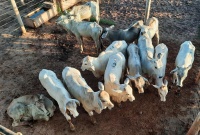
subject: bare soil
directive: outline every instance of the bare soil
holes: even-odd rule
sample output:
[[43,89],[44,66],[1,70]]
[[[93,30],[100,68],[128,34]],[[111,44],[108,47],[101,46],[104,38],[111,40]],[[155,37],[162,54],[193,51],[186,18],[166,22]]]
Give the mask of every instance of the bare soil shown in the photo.
[[[197,114],[200,110],[200,89],[194,82],[196,76],[200,65],[200,42],[199,38],[200,16],[200,0],[153,0],[151,10],[150,17],[155,15],[159,20],[160,38],[160,42],[166,44],[169,50],[168,61],[166,71],[166,77],[169,82],[170,90],[167,96],[167,102],[161,102],[156,89],[151,86],[145,89],[145,94],[139,94],[134,88],[135,101],[122,103],[121,109],[117,105],[111,110],[105,110],[100,114],[95,114],[98,123],[95,125],[91,124],[89,117],[82,107],[78,107],[79,117],[71,119],[77,129],[74,133],[70,131],[68,123],[59,110],[57,103],[55,102],[57,108],[53,117],[48,122],[44,121],[38,121],[34,122],[32,127],[28,126],[12,127],[12,119],[8,117],[5,112],[8,106],[13,99],[26,94],[36,94],[41,93],[53,100],[39,82],[38,75],[42,69],[49,69],[55,72],[61,80],[61,73],[65,66],[69,66],[74,67],[80,70],[87,83],[92,87],[94,91],[98,90],[97,85],[98,81],[103,81],[103,79],[96,79],[91,72],[87,71],[82,72],[80,69],[81,65],[81,61],[86,55],[97,56],[94,42],[90,39],[84,39],[84,54],[79,53],[80,49],[74,36],[69,34],[60,27],[55,25],[55,21],[56,17],[51,20],[40,27],[36,29],[27,28],[27,34],[22,36],[18,34],[14,35],[2,34],[0,40],[0,104],[0,124],[16,132],[19,131],[26,135],[61,135],[65,134],[78,135],[125,135],[129,134],[134,135],[185,135]],[[101,18],[113,20],[116,24],[116,29],[122,28],[125,29],[135,20],[144,19],[145,9],[145,1],[137,0],[121,0],[120,3],[115,4],[104,2],[100,5]],[[189,72],[187,77],[181,90],[181,96],[175,95],[176,88],[171,84],[172,77],[169,73],[174,67],[174,63],[181,44],[187,40],[191,40],[196,47],[195,60],[192,68]],[[104,42],[105,47],[109,45],[108,42]]]

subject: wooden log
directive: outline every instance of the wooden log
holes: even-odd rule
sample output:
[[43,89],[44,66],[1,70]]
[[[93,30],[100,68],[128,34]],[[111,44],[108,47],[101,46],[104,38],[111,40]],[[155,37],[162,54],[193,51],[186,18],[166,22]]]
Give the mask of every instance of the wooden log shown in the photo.
[[146,26],[146,21],[148,20],[150,12],[151,0],[146,0],[146,4],[145,13],[144,23]]
[[19,132],[16,133],[5,127],[1,125],[0,126],[0,135],[3,135],[1,134],[6,135],[23,135],[21,134],[23,133]]
[[198,135],[198,133],[200,129],[200,112],[199,112],[193,123],[188,132],[187,135]]
[[16,15],[17,21],[18,19],[18,22],[20,25],[22,32],[22,34],[25,34],[26,33],[26,29],[25,28],[22,20],[20,14],[18,10],[18,8],[16,4],[15,0],[10,0],[14,11]]

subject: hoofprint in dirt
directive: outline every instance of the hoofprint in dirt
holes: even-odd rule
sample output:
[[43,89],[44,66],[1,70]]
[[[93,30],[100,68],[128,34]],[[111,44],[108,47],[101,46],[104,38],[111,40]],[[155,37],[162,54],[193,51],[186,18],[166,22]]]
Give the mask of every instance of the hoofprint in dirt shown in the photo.
[[[49,69],[55,72],[61,80],[61,73],[65,66],[69,66],[74,67],[80,70],[81,64],[81,60],[88,55],[97,57],[93,40],[84,39],[84,54],[79,54],[79,46],[74,36],[68,34],[58,26],[55,25],[55,18],[37,29],[27,29],[28,33],[23,36],[12,36],[4,34],[0,39],[0,71],[1,75],[0,80],[0,124],[14,131],[19,131],[26,135],[35,135],[42,134],[55,135],[70,134],[79,135],[94,134],[99,135],[106,134],[115,134],[113,135],[128,134],[141,135],[152,134],[165,135],[163,134],[182,135],[186,133],[199,111],[200,103],[200,88],[193,82],[198,71],[200,63],[200,41],[196,39],[197,35],[198,25],[200,21],[198,17],[199,15],[199,0],[187,1],[163,1],[152,1],[151,15],[158,18],[160,22],[159,26],[161,42],[165,43],[168,47],[169,51],[166,73],[166,77],[171,84],[172,77],[169,73],[174,67],[175,59],[180,47],[181,43],[186,40],[191,40],[196,47],[195,60],[192,68],[189,72],[187,79],[184,81],[184,85],[180,96],[175,95],[176,87],[172,87],[167,96],[167,102],[161,102],[156,89],[151,86],[146,89],[144,94],[138,94],[137,90],[134,90],[134,95],[137,99],[133,102],[127,102],[123,103],[121,108],[115,106],[111,111],[105,110],[99,115],[95,114],[98,124],[92,125],[88,115],[81,106],[77,109],[80,114],[77,118],[72,120],[76,128],[76,132],[70,132],[69,126],[65,118],[60,112],[56,103],[57,108],[53,117],[48,122],[44,121],[33,122],[33,127],[22,126],[13,128],[11,125],[12,121],[5,112],[12,99],[27,94],[36,94],[40,93],[50,98],[46,91],[39,82],[38,75],[42,69]],[[116,23],[116,29],[122,28],[126,28],[135,20],[143,19],[145,6],[145,1],[122,1],[117,4],[112,4],[102,3],[100,6],[101,18],[113,19]],[[90,71],[80,71],[88,84],[92,87],[94,91],[98,90],[97,86],[99,81],[103,81],[103,78],[96,79]]]

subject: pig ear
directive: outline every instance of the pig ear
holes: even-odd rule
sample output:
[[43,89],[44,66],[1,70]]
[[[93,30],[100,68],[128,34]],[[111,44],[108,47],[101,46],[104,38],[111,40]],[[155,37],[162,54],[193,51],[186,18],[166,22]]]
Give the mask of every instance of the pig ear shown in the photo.
[[134,81],[136,78],[130,75],[127,75],[127,76],[129,79]]
[[108,31],[114,28],[114,25],[112,25],[109,27],[104,29],[107,31]]
[[65,11],[64,9],[63,14],[65,15],[69,15],[69,14],[66,9]]
[[150,85],[149,81],[147,81],[149,80],[145,78],[145,77],[143,77],[144,81],[149,85]]
[[80,102],[78,100],[74,99],[74,102],[79,106],[80,106]]
[[[99,96],[98,100],[98,104],[101,109],[103,109],[103,105],[101,100]],[[100,93],[99,92],[99,94],[100,94]]]
[[104,86],[102,82],[98,82],[98,87],[100,90],[104,90]]
[[103,33],[101,37],[102,38],[106,38],[108,33],[108,31],[107,31]]
[[154,85],[152,86],[158,89],[161,87],[156,86],[158,85]]
[[143,20],[142,20],[138,21],[138,22],[140,26],[144,25],[144,24]]
[[129,78],[126,78],[124,82],[124,84],[127,84],[128,85],[130,81]]
[[147,82],[148,82],[148,78],[147,80],[144,76],[143,79]]
[[116,26],[113,25],[112,24],[109,28],[110,31],[112,29]]
[[137,79],[138,78],[141,76],[138,72],[137,74],[133,77]]
[[89,61],[89,56],[87,56],[85,57],[86,61]]
[[101,110],[102,108],[103,110],[103,105],[101,99],[101,94],[100,96],[101,92],[102,91],[98,91],[99,95],[98,93],[98,104]]
[[177,66],[175,69],[170,72],[170,74],[172,74],[178,70]]
[[168,84],[168,82],[165,78],[164,80],[164,85],[167,86]]
[[141,20],[136,22],[132,25],[135,26],[140,26],[140,28],[143,24],[143,21]]

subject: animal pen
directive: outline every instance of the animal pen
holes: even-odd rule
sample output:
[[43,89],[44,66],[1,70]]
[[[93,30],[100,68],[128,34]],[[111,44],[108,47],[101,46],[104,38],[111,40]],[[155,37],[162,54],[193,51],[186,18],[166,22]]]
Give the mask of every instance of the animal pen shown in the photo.
[[[25,5],[19,0],[1,0],[0,5],[0,38],[9,37],[0,41],[4,41],[5,47],[1,46],[0,52],[6,54],[0,55],[1,69],[4,64],[6,68],[1,70],[2,78],[0,78],[0,102],[0,108],[3,112],[0,112],[0,126],[0,135],[2,130],[7,130],[9,134],[16,134],[4,127],[6,127],[16,132],[22,132],[30,134],[61,134],[84,134],[94,134],[98,135],[103,134],[142,134],[153,134],[157,135],[164,134],[173,134],[181,135],[188,133],[187,135],[194,135],[194,131],[198,131],[200,113],[198,113],[200,104],[199,100],[200,96],[199,86],[194,85],[193,80],[199,66],[199,60],[200,56],[198,47],[199,41],[191,39],[197,48],[197,52],[195,55],[195,62],[194,67],[190,73],[183,89],[183,94],[180,96],[175,95],[172,87],[165,103],[160,102],[158,96],[152,87],[140,95],[134,91],[137,100],[132,103],[123,103],[121,108],[115,106],[114,110],[104,112],[100,115],[96,115],[99,122],[95,126],[88,124],[87,116],[81,107],[80,111],[80,117],[73,119],[74,123],[78,127],[76,132],[69,132],[67,122],[59,111],[55,111],[55,116],[48,122],[37,123],[32,127],[11,128],[11,120],[4,116],[5,106],[3,109],[2,105],[8,106],[12,98],[25,94],[34,94],[38,92],[46,93],[38,83],[38,73],[41,68],[52,68],[56,73],[60,73],[63,66],[74,66],[80,69],[80,62],[85,55],[92,55],[97,56],[92,51],[91,46],[88,47],[85,54],[80,54],[77,48],[77,45],[72,36],[66,35],[65,31],[60,29],[57,25],[42,24],[57,15],[57,9],[48,3],[42,10],[41,8],[45,0],[25,0]],[[102,4],[102,15],[104,18],[119,15],[121,18],[126,16],[126,18],[120,20],[117,16],[115,21],[120,21],[118,28],[126,27],[133,20],[125,20],[128,18],[144,19],[144,23],[150,17],[150,7],[153,15],[159,17],[160,21],[161,37],[161,41],[170,47],[167,66],[167,79],[170,80],[169,70],[174,69],[174,60],[180,44],[184,40],[176,41],[176,35],[186,36],[185,41],[189,36],[196,35],[191,32],[195,30],[194,23],[190,25],[186,23],[183,28],[181,26],[173,27],[174,22],[184,24],[184,18],[191,16],[196,13],[196,17],[200,14],[195,10],[190,8],[190,5],[198,5],[199,1],[166,1],[162,0],[156,1],[147,0],[141,1],[140,0],[128,2],[130,0],[120,0],[125,3],[109,5],[107,2]],[[81,72],[92,87],[96,88],[97,79],[88,72]],[[46,14],[49,18],[45,20],[37,19],[40,21],[35,21],[36,16],[45,12],[49,9],[53,10]],[[187,7],[188,15],[185,11],[186,16],[181,16],[180,10],[183,5]],[[5,85],[6,76],[10,76],[15,79],[12,83]],[[14,93],[7,92],[16,87],[16,89]],[[195,16],[194,22],[200,22]],[[187,27],[191,27],[190,32],[186,32],[189,28]],[[135,11],[130,14],[129,9]],[[18,85],[11,85],[15,83],[19,81]],[[163,125],[157,125],[158,122],[163,123]],[[181,35],[182,30],[186,33]],[[169,35],[173,35],[170,40]],[[126,3],[129,10],[126,9]],[[9,61],[14,64],[8,64]],[[32,11],[37,14],[33,15]],[[174,17],[177,19],[170,20]],[[167,26],[164,22],[168,22]],[[29,84],[32,88],[28,88]],[[4,90],[6,86],[9,88]],[[50,2],[55,4],[55,1]],[[129,6],[133,3],[134,6]],[[172,7],[173,4],[177,6]],[[23,34],[18,38],[17,36]],[[90,41],[88,45],[92,44]],[[141,2],[142,4],[136,4]],[[168,9],[170,6],[172,9]],[[104,14],[106,12],[107,16]],[[24,72],[27,74],[22,74]]]
[[[25,3],[21,0],[12,0],[8,1],[3,1],[0,6],[0,12],[3,14],[0,14],[0,18],[2,18],[2,20],[0,22],[0,32],[5,34],[6,33],[11,34],[17,31],[17,30],[21,30],[22,34],[24,34],[26,33],[26,29],[24,25],[24,22],[30,27],[36,28],[53,17],[58,14],[58,9],[56,8],[61,8],[62,10],[63,11],[68,8],[72,6],[78,2],[79,1],[68,2],[70,3],[65,2],[65,0],[62,0],[58,3],[57,4],[55,0],[52,1],[53,6],[54,6],[52,11],[46,14],[48,14],[49,15],[44,15],[39,18],[36,22],[32,21],[32,20],[44,12],[46,5],[43,6],[45,7],[41,7],[42,3],[46,0],[35,0],[29,1],[26,3]],[[144,21],[146,24],[146,21],[149,17],[150,8],[151,4],[151,0],[147,0],[146,3],[146,7]],[[61,6],[62,7],[57,7],[57,6]],[[40,6],[40,8],[37,7]],[[9,30],[12,29],[12,31]],[[6,5],[5,7],[3,6]],[[32,11],[31,13],[29,12]]]

